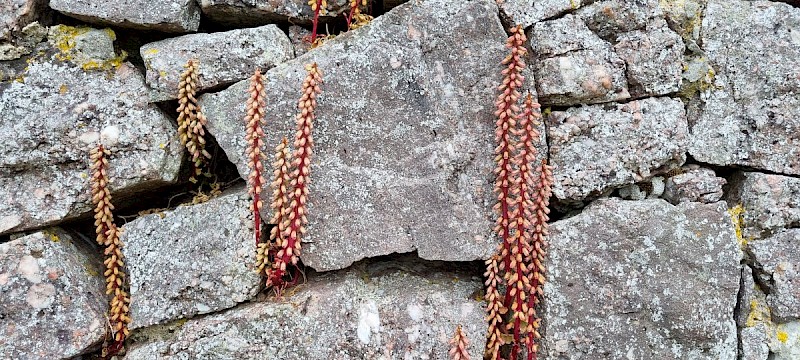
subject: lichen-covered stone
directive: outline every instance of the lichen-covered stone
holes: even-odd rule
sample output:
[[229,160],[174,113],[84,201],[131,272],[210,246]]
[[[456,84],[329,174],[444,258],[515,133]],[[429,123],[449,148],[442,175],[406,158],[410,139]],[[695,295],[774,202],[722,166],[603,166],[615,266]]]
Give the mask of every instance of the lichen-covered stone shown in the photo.
[[755,266],[758,271],[757,275],[764,278],[763,284],[767,284],[767,302],[771,310],[773,320],[777,322],[784,322],[800,320],[800,250],[800,229],[790,229],[778,233],[766,239],[749,241],[748,248]]
[[178,86],[188,60],[194,59],[199,61],[199,66],[197,86],[198,91],[228,85],[247,78],[258,68],[266,70],[293,57],[293,50],[288,38],[275,24],[262,27],[232,30],[224,32],[193,34],[172,38],[147,44],[141,47],[140,52],[146,68],[146,78],[148,86],[153,90],[151,97],[157,101],[177,98]]
[[501,14],[509,24],[521,24],[525,29],[538,22],[556,17],[565,13],[579,8],[586,3],[590,3],[595,0],[507,0],[499,2]]
[[768,359],[771,360],[794,360],[800,358],[800,320],[776,325],[769,334],[770,338],[769,347],[772,354]]
[[614,188],[643,181],[656,174],[665,172],[683,165],[688,137],[687,125],[682,101],[670,98],[648,98],[623,104],[597,105],[571,108],[565,111],[553,111],[548,118],[548,133],[550,149],[550,162],[554,167],[555,182],[553,192],[559,200],[578,201],[608,192]]
[[709,61],[716,71],[715,85],[706,96],[704,112],[693,123],[689,152],[697,161],[718,165],[739,165],[786,174],[800,174],[800,67],[796,66],[800,54],[800,38],[796,31],[800,26],[800,9],[785,4],[766,1],[710,0],[706,8],[702,29],[702,44]]
[[680,173],[670,177],[666,180],[663,198],[674,204],[692,201],[706,203],[713,203],[722,199],[723,194],[723,186],[728,183],[724,178],[718,177],[712,169],[698,167],[681,170]]
[[195,0],[172,0],[160,1],[138,0],[111,1],[73,0],[50,0],[49,6],[53,9],[64,14],[87,22],[108,25],[145,30],[154,30],[168,32],[192,32],[198,29],[200,21],[200,10]]
[[102,276],[101,251],[94,249],[60,229],[50,229],[43,232],[37,232],[0,245],[0,357],[7,359],[67,359],[92,351],[103,339],[106,333],[106,317],[107,303],[104,280]]
[[632,96],[643,96],[664,95],[677,92],[681,83],[682,69],[681,64],[685,47],[681,37],[670,29],[664,20],[661,19],[648,23],[646,29],[636,30],[619,35],[614,48],[619,57],[626,62],[626,72],[629,90]]
[[132,346],[125,358],[163,360],[197,358],[212,358],[222,360],[275,359],[295,360],[306,359],[335,359],[340,360],[373,359],[448,359],[448,341],[459,323],[470,341],[468,351],[473,359],[481,359],[486,326],[482,304],[474,298],[482,287],[481,280],[461,273],[452,272],[452,266],[432,266],[406,261],[384,261],[357,267],[343,272],[309,275],[308,282],[285,294],[282,302],[273,298],[190,320],[168,335],[157,337],[158,329],[144,331],[139,335],[150,339]]
[[23,28],[39,19],[42,15],[43,11],[47,8],[47,0],[7,0],[0,3],[0,44],[10,42],[14,36],[21,32]]
[[800,179],[793,177],[755,172],[740,172],[731,178],[731,189],[728,195],[728,201],[731,205],[740,204],[745,208],[744,221],[745,225],[744,234],[744,239],[760,238],[785,228],[794,227],[800,227]]
[[636,1],[607,0],[595,2],[575,12],[556,19],[535,23],[530,33],[531,43],[536,59],[537,88],[543,103],[563,106],[624,100],[631,97],[656,96],[677,92],[681,82],[682,63],[685,46],[680,36],[668,27],[656,0]]
[[[308,215],[309,225],[302,254],[304,264],[320,271],[344,268],[362,258],[417,250],[420,257],[433,260],[463,261],[486,258],[494,251],[497,242],[491,232],[493,196],[494,104],[507,35],[502,29],[493,0],[454,2],[440,0],[406,3],[375,19],[371,24],[343,35],[295,59],[266,72],[267,120],[265,144],[272,149],[282,136],[294,137],[296,107],[305,64],[316,62],[324,75],[316,113]],[[248,83],[242,81],[221,92],[202,96],[200,102],[209,120],[209,129],[243,177],[247,177],[243,120]]]
[[132,322],[129,328],[134,329],[229,308],[255,296],[259,289],[260,277],[255,268],[255,245],[252,230],[252,215],[249,211],[248,194],[240,188],[230,193],[197,205],[180,206],[176,209],[157,214],[145,215],[124,225],[121,238],[130,280],[131,310]]
[[114,56],[112,32],[59,26],[51,29],[49,50],[45,55],[31,59],[20,81],[0,85],[0,200],[0,234],[42,226],[88,214],[92,208],[88,180],[89,150],[101,141],[111,150],[109,176],[115,204],[119,205],[138,192],[177,181],[183,149],[177,141],[175,126],[155,105],[149,104],[143,77],[134,66]]
[[[199,0],[203,14],[213,21],[219,23],[241,27],[248,26],[262,25],[279,21],[289,21],[295,24],[311,24],[314,14],[307,0],[246,1],[238,0]],[[326,11],[320,13],[321,19],[326,20],[341,16],[350,9],[348,0],[328,0]],[[319,34],[324,33],[324,27],[320,27]]]
[[535,24],[529,35],[534,52],[538,59],[535,66],[536,86],[542,103],[556,105],[573,105],[581,103],[593,103],[622,100],[630,97],[625,74],[625,63],[614,51],[612,45],[600,38],[589,29],[578,16],[567,15],[558,19]]
[[768,330],[767,325],[762,323],[754,326],[741,329],[740,335],[741,351],[741,360],[768,360],[770,352],[769,343],[769,339],[767,335]]
[[739,265],[741,254],[724,202],[713,204],[685,203],[674,206],[661,199],[634,201],[608,199],[595,202],[576,216],[552,224],[547,263],[548,280],[545,285],[544,336],[544,353],[548,359],[692,359],[735,360],[737,353],[737,331],[733,316],[739,289]]

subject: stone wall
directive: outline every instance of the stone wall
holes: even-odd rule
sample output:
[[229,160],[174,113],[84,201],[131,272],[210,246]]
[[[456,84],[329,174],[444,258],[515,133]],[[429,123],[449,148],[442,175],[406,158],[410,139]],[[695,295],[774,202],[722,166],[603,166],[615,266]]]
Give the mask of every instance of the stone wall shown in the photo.
[[[461,324],[473,359],[482,359],[485,333],[482,264],[500,242],[493,233],[494,105],[508,29],[521,23],[529,38],[525,92],[531,92],[543,107],[539,156],[554,166],[553,209],[548,252],[540,359],[654,359],[793,360],[800,359],[800,3],[793,1],[705,0],[450,0],[371,1],[372,23],[343,33],[346,0],[330,0],[321,28],[337,36],[312,49],[300,39],[310,30],[313,13],[304,1],[167,1],[11,0],[0,4],[0,359],[97,359],[107,334],[101,249],[94,245],[88,150],[99,142],[111,149],[109,177],[129,275],[132,324],[125,359],[448,359],[448,339]],[[256,271],[246,178],[244,114],[249,74],[259,67],[266,75],[268,147],[291,135],[304,65],[316,61],[325,76],[318,102],[308,219],[299,283],[277,299]],[[199,103],[208,120],[211,174],[197,185],[189,180],[190,162],[177,135],[175,101],[183,63],[199,59]]]

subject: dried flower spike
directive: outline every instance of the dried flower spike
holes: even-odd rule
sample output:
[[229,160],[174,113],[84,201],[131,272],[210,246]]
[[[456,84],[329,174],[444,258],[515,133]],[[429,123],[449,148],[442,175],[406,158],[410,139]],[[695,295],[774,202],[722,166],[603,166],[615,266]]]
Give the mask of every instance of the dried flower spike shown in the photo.
[[260,271],[264,268],[267,256],[266,245],[261,243],[262,233],[261,227],[262,223],[261,214],[262,203],[261,196],[262,188],[266,182],[263,175],[264,169],[263,161],[265,156],[262,151],[264,134],[262,125],[265,125],[265,92],[263,82],[263,77],[259,69],[256,69],[248,89],[249,97],[246,104],[246,114],[244,119],[246,128],[246,138],[247,146],[245,155],[250,171],[247,181],[249,194],[253,200],[250,206],[253,218],[254,242],[257,248],[257,265]]
[[469,342],[465,335],[463,334],[461,325],[458,325],[455,332],[453,338],[449,342],[451,347],[449,353],[452,360],[470,360],[470,357],[468,353],[467,349]]
[[307,222],[306,207],[308,196],[308,185],[310,178],[311,160],[313,145],[312,128],[315,117],[316,97],[321,91],[322,75],[316,63],[306,65],[307,75],[303,82],[301,89],[301,97],[298,103],[299,112],[296,119],[296,134],[294,144],[294,152],[292,157],[291,176],[289,195],[288,213],[281,243],[277,249],[272,267],[268,271],[267,286],[275,287],[279,290],[285,285],[284,278],[290,265],[294,266],[298,263],[301,247],[301,237],[306,231],[305,226]]
[[212,157],[205,149],[206,140],[204,127],[206,126],[207,120],[197,104],[196,95],[199,63],[195,60],[189,60],[185,66],[186,70],[182,73],[179,88],[178,98],[179,106],[177,110],[179,115],[177,119],[179,135],[182,145],[186,147],[192,159],[193,167],[191,181],[196,182],[195,176],[200,175],[206,160]]
[[350,0],[350,11],[348,15],[346,15],[346,20],[347,26],[349,30],[353,30],[368,24],[373,18],[372,16],[368,15],[362,13],[360,7],[368,7],[368,0]]
[[130,299],[123,287],[125,283],[125,274],[123,256],[121,250],[122,244],[119,237],[119,231],[113,221],[111,198],[108,186],[108,164],[107,156],[110,156],[110,151],[99,145],[90,152],[91,162],[91,175],[92,198],[95,205],[95,224],[98,243],[105,246],[104,253],[105,257],[104,264],[106,268],[104,275],[106,279],[106,293],[111,296],[109,310],[109,323],[111,327],[113,342],[104,349],[104,353],[108,356],[112,356],[120,351],[129,333],[127,326],[130,322],[129,309]]

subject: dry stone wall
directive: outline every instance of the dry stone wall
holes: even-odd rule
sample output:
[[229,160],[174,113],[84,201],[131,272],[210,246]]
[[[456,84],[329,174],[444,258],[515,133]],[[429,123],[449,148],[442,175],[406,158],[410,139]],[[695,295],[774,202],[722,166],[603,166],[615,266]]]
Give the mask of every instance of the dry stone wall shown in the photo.
[[[305,1],[176,0],[172,1],[13,0],[0,3],[0,359],[99,359],[107,333],[107,310],[101,250],[94,242],[88,151],[98,142],[110,149],[110,188],[117,209],[131,301],[132,333],[119,359],[448,359],[448,340],[459,324],[471,342],[467,349],[474,360],[482,358],[485,332],[482,265],[500,242],[493,233],[495,105],[508,28],[521,23],[529,39],[525,88],[542,106],[538,159],[554,165],[553,210],[546,267],[540,359],[656,359],[795,360],[800,358],[800,56],[800,4],[794,1],[704,0],[449,0],[369,1],[374,21],[358,29],[342,32],[348,1],[330,0],[320,27],[337,36],[312,49],[303,39],[309,32],[314,13]],[[298,284],[276,297],[257,273],[249,196],[242,180],[248,174],[244,121],[249,74],[259,67],[266,77],[267,148],[292,135],[304,65],[315,61],[325,76],[318,102],[308,213]],[[187,60],[199,59],[198,103],[208,119],[210,174],[195,185],[188,177],[191,166],[175,125],[178,85]]]

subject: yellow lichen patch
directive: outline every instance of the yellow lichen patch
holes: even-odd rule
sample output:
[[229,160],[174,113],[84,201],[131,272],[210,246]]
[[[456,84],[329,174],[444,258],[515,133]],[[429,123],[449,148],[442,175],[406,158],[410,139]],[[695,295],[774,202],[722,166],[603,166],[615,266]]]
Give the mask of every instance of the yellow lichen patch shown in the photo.
[[764,323],[771,324],[771,315],[770,310],[766,303],[753,298],[750,302],[750,311],[747,318],[746,322],[746,326],[749,327],[755,326],[759,323]]
[[62,95],[67,93],[68,91],[68,86],[66,84],[62,84],[59,88],[59,93],[62,94]]
[[742,204],[739,204],[734,207],[728,210],[732,223],[734,227],[736,237],[738,242],[741,247],[747,246],[747,240],[743,236],[744,221],[743,216],[745,210]]
[[781,342],[785,344],[788,340],[788,333],[784,331],[778,330],[776,334],[777,339]]
[[160,51],[158,49],[154,48],[150,49],[148,49],[143,52],[145,54],[143,55],[147,55],[151,56],[156,54]]
[[570,5],[573,10],[577,9],[579,8],[579,4],[574,0],[570,0]]
[[[50,28],[48,36],[49,40],[53,47],[59,51],[55,56],[56,60],[73,62],[84,70],[107,70],[119,68],[127,57],[127,53],[122,51],[120,55],[109,59],[98,59],[86,57],[74,49],[77,43],[76,38],[95,29],[87,27],[75,27],[63,25],[57,25]],[[112,41],[116,40],[116,33],[112,30],[107,28],[102,30]]]

